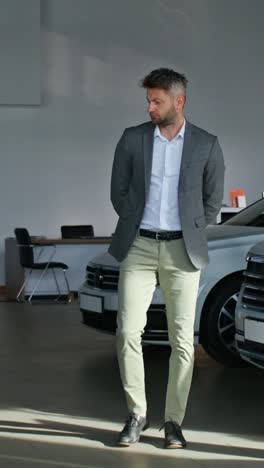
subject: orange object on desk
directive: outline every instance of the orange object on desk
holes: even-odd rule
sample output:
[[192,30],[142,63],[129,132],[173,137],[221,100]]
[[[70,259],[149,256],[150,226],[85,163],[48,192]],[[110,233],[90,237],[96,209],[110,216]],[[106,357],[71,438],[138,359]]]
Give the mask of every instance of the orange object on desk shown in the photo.
[[229,191],[230,195],[230,206],[233,207],[238,207],[238,196],[245,196],[245,193],[243,189],[233,189]]

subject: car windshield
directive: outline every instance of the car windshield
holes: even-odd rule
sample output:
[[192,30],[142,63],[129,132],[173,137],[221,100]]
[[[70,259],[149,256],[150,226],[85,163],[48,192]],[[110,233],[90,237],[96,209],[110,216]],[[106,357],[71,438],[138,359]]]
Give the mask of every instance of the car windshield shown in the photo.
[[264,199],[260,199],[247,207],[231,218],[222,224],[225,225],[249,226],[264,227]]

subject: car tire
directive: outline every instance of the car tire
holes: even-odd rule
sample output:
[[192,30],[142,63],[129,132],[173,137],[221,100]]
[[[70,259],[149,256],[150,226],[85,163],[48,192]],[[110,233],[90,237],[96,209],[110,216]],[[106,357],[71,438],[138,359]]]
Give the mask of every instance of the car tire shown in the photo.
[[241,367],[247,364],[241,359],[235,345],[235,309],[239,293],[243,280],[242,273],[235,275],[230,275],[222,280],[218,285],[213,288],[205,302],[201,319],[200,332],[200,341],[204,349],[212,358],[221,363],[230,367]]

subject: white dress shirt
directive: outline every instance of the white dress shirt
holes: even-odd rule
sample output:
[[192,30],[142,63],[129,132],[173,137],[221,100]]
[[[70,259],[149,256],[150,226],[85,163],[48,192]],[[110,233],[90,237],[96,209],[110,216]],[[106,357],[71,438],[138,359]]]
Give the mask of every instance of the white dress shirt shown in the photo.
[[178,134],[170,141],[160,133],[160,128],[156,126],[154,133],[153,155],[152,164],[150,186],[148,195],[141,223],[139,228],[153,230],[181,230],[181,224],[179,216],[178,195],[178,191],[179,177],[185,130],[186,122],[185,120]]

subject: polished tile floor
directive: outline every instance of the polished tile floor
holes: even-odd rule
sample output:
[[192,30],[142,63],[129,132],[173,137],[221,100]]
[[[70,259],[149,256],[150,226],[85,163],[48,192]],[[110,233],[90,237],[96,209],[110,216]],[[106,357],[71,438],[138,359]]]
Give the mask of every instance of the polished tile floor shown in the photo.
[[151,426],[144,434],[137,445],[127,448],[119,448],[115,446],[117,434],[122,428],[126,414],[126,408],[118,373],[114,337],[98,333],[83,326],[77,304],[51,306],[41,305],[30,306],[22,304],[0,302],[0,364],[1,372],[0,395],[0,468],[62,468],[123,467],[153,468],[162,467],[252,468],[264,467],[264,373],[254,368],[242,368],[230,369],[216,363],[207,356],[200,347],[196,351],[195,370],[188,408],[183,427],[188,446],[186,450],[163,450],[163,433],[158,431],[163,421],[163,414],[168,366],[169,348],[148,346],[144,349],[146,373],[146,385]]

